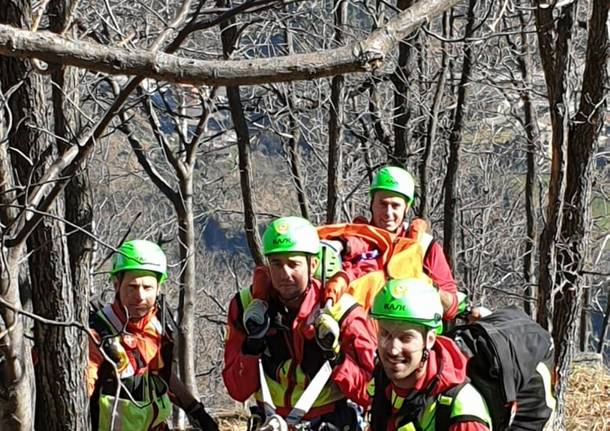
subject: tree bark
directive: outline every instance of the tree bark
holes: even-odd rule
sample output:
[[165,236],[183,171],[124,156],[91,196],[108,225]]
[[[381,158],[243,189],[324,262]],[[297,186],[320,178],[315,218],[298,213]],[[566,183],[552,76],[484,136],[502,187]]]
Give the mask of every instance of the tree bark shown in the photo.
[[0,54],[15,57],[35,57],[47,62],[64,64],[112,74],[142,76],[169,82],[185,83],[195,85],[248,85],[295,80],[308,80],[355,72],[366,72],[378,69],[397,42],[423,24],[457,4],[461,0],[428,0],[421,1],[391,20],[364,40],[342,47],[325,51],[264,59],[228,61],[206,61],[183,58],[156,50],[134,51],[118,47],[109,47],[81,41],[70,41],[47,32],[28,32],[0,24]]
[[[85,334],[73,327],[58,327],[35,322],[34,335],[38,359],[36,370],[37,405],[55,413],[52,417],[46,416],[45,429],[82,429],[87,426],[86,414],[87,408],[83,377],[85,373]],[[11,98],[10,108],[18,122],[14,123],[9,138],[9,144],[20,156],[11,159],[20,183],[28,189],[42,178],[44,171],[49,165],[55,153],[42,131],[50,128],[45,114],[43,83],[41,77],[33,73],[24,61],[12,59],[3,59],[1,77],[3,89],[16,85],[21,85]],[[44,218],[27,241],[33,294],[33,309],[36,314],[51,319],[85,321],[77,315],[79,296],[73,289],[71,283],[63,223],[51,218]],[[29,25],[30,13],[29,2],[13,0],[3,9],[0,21],[24,27]],[[47,208],[48,212],[56,216],[61,215],[61,206],[59,202]],[[24,205],[26,193],[18,199]],[[28,413],[25,419],[27,424],[30,420]],[[72,393],[81,394],[73,398]],[[23,423],[14,429],[21,429]]]
[[[244,208],[244,228],[250,252],[256,265],[263,265],[265,261],[262,251],[262,244],[258,228],[256,213],[254,207],[252,193],[252,174],[250,140],[250,135],[241,100],[239,86],[228,86],[226,88],[230,111],[238,141],[238,162],[242,197]],[[225,58],[229,57],[234,48],[237,31],[232,19],[231,21],[221,24],[221,39]],[[222,0],[220,3],[227,7]]]
[[[79,72],[74,68],[67,68],[57,65],[49,65],[53,70],[51,75],[54,127],[58,150],[62,153],[73,145],[77,145],[77,137],[81,130],[80,117],[76,107],[80,106],[79,89]],[[91,287],[90,276],[93,242],[92,237],[75,228],[67,228],[67,246],[74,299],[74,318],[85,325],[88,321],[88,310]],[[65,218],[68,222],[89,232],[92,232],[93,209],[90,185],[85,161],[64,189],[65,209]],[[88,398],[84,382],[70,394],[72,400],[61,408],[73,417],[67,423],[58,417],[59,424],[50,429],[60,429],[68,423],[72,426],[88,426]],[[61,33],[67,30],[71,19],[72,0],[52,0],[49,4],[50,30],[56,33]],[[48,399],[57,397],[55,390],[41,396],[42,388],[37,391],[38,407],[36,413],[36,429],[49,429],[48,417],[48,412],[45,407]],[[76,368],[75,372],[79,375],[86,369],[86,353],[79,349],[83,354],[71,362]],[[74,414],[75,409],[79,414]]]
[[[60,65],[49,65],[51,70],[54,129],[58,148],[61,154],[70,147],[78,144],[77,137],[81,130],[80,117],[76,109],[80,104],[80,98],[78,89],[79,81],[79,72],[74,68],[66,68]],[[65,214],[66,220],[73,224],[90,232],[92,228],[93,212],[90,184],[85,162],[66,186],[64,193],[66,203]],[[90,292],[90,272],[93,244],[92,237],[77,229],[68,228],[68,243],[71,273],[74,286],[83,291]],[[52,0],[48,7],[48,14],[50,18],[50,30],[55,33],[61,33],[65,31],[71,19],[70,12],[73,5],[73,0]],[[88,296],[83,296],[83,305],[88,309]]]
[[[288,160],[297,195],[301,216],[309,220],[308,200],[305,190],[305,181],[302,175],[300,166],[301,164],[298,146],[300,137],[300,129],[296,117],[298,114],[294,98],[294,88],[291,83],[289,92],[286,96],[286,101],[289,107],[289,113],[288,126],[290,137],[288,140]],[[289,54],[294,54],[292,33],[288,27],[285,30],[286,38],[286,42]]]
[[536,25],[541,60],[546,80],[551,120],[552,134],[551,144],[552,156],[546,221],[540,238],[539,251],[539,292],[537,306],[537,321],[544,327],[552,331],[552,293],[558,282],[557,249],[560,237],[563,207],[566,183],[568,120],[567,108],[570,100],[567,82],[568,78],[566,72],[572,28],[574,3],[565,6],[555,29],[552,8],[538,6],[535,11]]
[[518,53],[516,57],[523,85],[520,95],[523,106],[523,123],[527,141],[526,148],[527,169],[525,187],[526,236],[523,260],[523,274],[526,285],[525,291],[524,310],[529,316],[535,319],[535,300],[536,296],[535,287],[536,283],[535,274],[536,241],[537,235],[535,193],[535,184],[537,173],[536,157],[540,143],[540,134],[536,110],[530,98],[532,61],[530,49],[531,45],[526,30],[526,25],[523,11],[519,11],[518,16],[521,28],[520,35],[520,47],[513,46]]
[[566,244],[558,250],[557,258],[561,280],[559,292],[554,296],[553,329],[559,378],[557,392],[558,402],[557,406],[558,420],[555,425],[556,430],[565,415],[565,395],[567,388],[567,377],[570,370],[582,291],[585,279],[583,272],[587,258],[587,246],[590,233],[590,203],[592,180],[591,173],[596,142],[603,124],[603,117],[605,110],[608,78],[607,67],[609,43],[606,23],[608,19],[609,3],[604,0],[593,0],[591,16],[588,25],[588,34],[585,69],[583,75],[582,88],[578,110],[570,122],[568,137],[568,149],[567,182],[565,192],[565,204],[562,216],[561,236]]
[[604,350],[604,346],[610,320],[610,291],[606,296],[606,309],[602,324],[600,329],[600,333],[599,340],[597,348],[597,353],[603,354]]
[[[429,217],[430,197],[430,192],[428,184],[428,172],[430,171],[438,127],[440,110],[444,94],[448,63],[448,54],[444,42],[441,46],[442,56],[437,85],[430,111],[430,118],[428,122],[424,148],[424,152],[420,167],[420,182],[419,211],[420,217],[425,219]],[[443,32],[446,36],[449,23],[447,14],[443,15]]]
[[[399,42],[398,47],[399,48],[397,65],[391,77],[394,87],[394,116],[393,120],[394,138],[394,151],[391,157],[391,163],[400,166],[405,167],[407,159],[409,136],[408,124],[411,116],[411,108],[409,100],[410,65],[413,55],[413,50],[412,46],[413,40],[416,36],[415,32],[406,36],[406,38]],[[400,11],[404,11],[410,8],[414,4],[415,0],[397,0],[397,7]]]
[[[342,153],[341,149],[344,112],[344,78],[341,74],[332,78],[331,85],[331,91],[329,119],[328,163],[327,200],[327,215],[326,219],[327,225],[338,222],[341,201],[340,196],[341,191],[342,169]],[[343,28],[347,15],[347,8],[348,2],[345,0],[336,0],[334,3],[334,10],[335,32],[334,41],[339,45],[343,43]]]
[[[6,334],[0,347],[0,355],[6,360],[0,370],[0,429],[20,431],[31,431],[33,427],[32,406],[32,390],[29,377],[32,373],[31,354],[29,346],[24,340],[24,326],[22,317],[6,306],[0,304],[0,316],[4,324],[4,328],[11,328],[11,331]],[[3,245],[1,251],[4,257],[0,264],[0,298],[10,306],[16,309],[21,308],[18,279],[19,271],[19,263],[23,258],[25,244],[23,243],[7,250]],[[13,206],[15,201],[5,202],[1,196],[2,202]]]
[[180,185],[180,208],[176,208],[178,216],[179,232],[179,252],[182,268],[180,279],[179,309],[178,310],[179,318],[180,340],[178,344],[179,355],[180,377],[182,381],[196,399],[200,399],[196,381],[194,334],[195,330],[195,309],[194,305],[196,285],[196,252],[197,248],[195,230],[193,202],[193,173],[190,166],[183,175],[178,174]]
[[[453,115],[453,122],[449,142],[449,159],[443,187],[444,191],[444,250],[451,268],[455,271],[457,262],[456,257],[456,228],[458,204],[458,192],[457,175],[460,165],[460,154],[462,142],[463,124],[467,86],[469,82],[472,64],[472,49],[470,43],[466,42],[464,48],[464,53],[461,78],[459,82],[456,108]],[[469,0],[466,25],[464,37],[467,41],[472,35],[474,23],[474,8],[477,0]]]

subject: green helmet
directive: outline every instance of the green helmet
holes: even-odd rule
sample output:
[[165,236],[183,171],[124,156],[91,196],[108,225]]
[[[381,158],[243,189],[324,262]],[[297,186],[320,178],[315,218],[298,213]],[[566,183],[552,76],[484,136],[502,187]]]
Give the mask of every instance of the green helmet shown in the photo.
[[320,241],[321,248],[318,254],[319,263],[314,273],[314,278],[321,280],[322,278],[322,255],[324,249],[325,251],[325,276],[327,279],[332,277],[342,269],[342,260],[340,251],[335,248],[332,244],[325,240]]
[[311,255],[317,255],[320,250],[320,242],[317,231],[311,223],[303,218],[294,216],[277,218],[268,226],[263,235],[263,250],[265,257],[272,254],[296,252]]
[[413,178],[407,171],[401,168],[392,166],[388,166],[380,169],[374,177],[369,189],[370,197],[373,197],[375,191],[382,190],[393,192],[404,196],[407,204],[411,204],[414,199],[414,189],[415,187]]
[[375,297],[370,312],[371,317],[380,320],[398,320],[418,324],[435,330],[439,335],[442,331],[442,321],[443,309],[438,291],[428,281],[417,278],[408,278],[406,279],[395,279],[389,280]]
[[133,240],[123,243],[113,257],[111,275],[114,276],[120,272],[134,270],[142,270],[154,272],[159,274],[159,284],[163,283],[167,278],[167,263],[165,254],[157,244],[146,240]]

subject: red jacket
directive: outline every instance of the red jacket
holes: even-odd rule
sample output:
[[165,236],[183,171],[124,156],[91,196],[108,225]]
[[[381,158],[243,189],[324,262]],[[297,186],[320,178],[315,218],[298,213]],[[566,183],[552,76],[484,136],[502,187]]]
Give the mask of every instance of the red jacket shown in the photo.
[[[368,405],[369,399],[366,388],[374,368],[374,356],[376,348],[376,335],[362,308],[358,306],[351,310],[341,322],[341,351],[344,355],[343,359],[333,370],[330,380],[334,382],[344,396],[361,405]],[[258,356],[242,354],[242,346],[246,337],[243,329],[242,314],[238,301],[239,293],[230,303],[228,317],[228,334],[225,345],[223,379],[230,396],[242,403],[259,389]],[[299,368],[311,367],[311,357],[321,357],[322,352],[315,342],[312,313],[318,309],[321,301],[319,283],[312,279],[312,284],[305,296],[298,312],[290,324],[290,333],[283,338],[282,351],[286,357],[284,362],[291,360]],[[304,419],[311,419],[334,410],[334,406],[327,406],[323,408],[312,408]],[[257,292],[255,297],[267,296],[271,308],[279,306],[278,300],[271,287],[268,292]],[[290,410],[289,406],[277,408],[278,415],[286,416]],[[265,270],[259,267],[257,271],[259,277]],[[254,283],[260,287],[268,283]],[[273,336],[271,329],[266,338]],[[321,365],[323,359],[316,361]]]
[[[402,398],[406,397],[411,391],[421,391],[428,387],[433,378],[438,375],[439,379],[430,395],[434,397],[464,382],[466,378],[466,371],[467,359],[452,340],[443,336],[439,336],[436,340],[435,344],[430,352],[429,358],[426,362],[426,372],[422,378],[416,382],[414,387],[410,389],[399,388],[390,383],[385,389],[385,394],[388,399],[392,399],[392,393]],[[449,426],[448,431],[489,431],[489,428],[480,422],[474,421],[466,421],[453,424]],[[396,427],[392,420],[388,420],[387,431],[395,431]],[[392,414],[396,413],[396,409],[392,409]]]
[[[423,266],[424,271],[432,280],[437,287],[441,290],[452,294],[452,303],[443,316],[444,320],[451,320],[455,318],[458,306],[457,295],[457,287],[450,268],[442,248],[438,242],[433,240],[427,249],[424,257]],[[356,257],[372,251],[373,244],[360,238],[354,237],[345,238],[346,246],[345,260],[349,262]],[[398,232],[398,236],[405,237],[409,237],[410,232],[410,228],[403,228]],[[353,223],[371,224],[372,223],[363,217],[357,217]]]

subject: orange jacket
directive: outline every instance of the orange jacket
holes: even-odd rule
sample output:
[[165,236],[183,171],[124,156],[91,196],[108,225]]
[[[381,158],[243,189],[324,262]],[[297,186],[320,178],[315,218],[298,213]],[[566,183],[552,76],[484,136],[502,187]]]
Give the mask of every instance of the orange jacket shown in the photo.
[[[145,317],[137,322],[129,322],[126,327],[126,334],[122,336],[120,341],[128,356],[129,364],[133,369],[135,375],[144,373],[147,369],[153,371],[160,371],[164,366],[161,354],[162,334],[159,321],[156,316],[156,308],[153,308]],[[99,349],[100,336],[96,331],[92,330],[95,339],[89,339],[89,354],[87,374],[88,391],[89,397],[93,394],[99,375],[99,370],[105,359]],[[124,324],[126,319],[121,305],[116,300],[109,306],[117,319],[117,323]],[[138,364],[133,352],[137,349],[144,364]]]
[[[457,287],[450,268],[442,248],[440,244],[433,239],[427,248],[423,257],[423,272],[431,278],[434,283],[439,289],[452,295],[452,304],[444,313],[443,320],[451,320],[455,318],[458,306],[457,295]],[[409,246],[408,240],[417,241],[425,232],[427,225],[423,219],[414,219],[407,228],[403,228],[396,234],[387,233],[394,237],[395,241],[392,253],[396,254],[401,250]],[[371,242],[363,240],[356,236],[352,236],[345,239],[347,249],[346,260],[371,251]],[[367,224],[371,223],[363,217],[357,217],[354,221],[354,225],[363,224]]]

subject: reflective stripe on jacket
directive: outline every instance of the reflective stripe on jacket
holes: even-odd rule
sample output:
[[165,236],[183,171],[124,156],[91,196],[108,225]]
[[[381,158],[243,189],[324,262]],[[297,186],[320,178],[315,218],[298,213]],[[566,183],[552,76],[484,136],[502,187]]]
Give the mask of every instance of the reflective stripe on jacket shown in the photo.
[[[269,387],[270,393],[273,401],[278,410],[290,410],[300,398],[306,387],[309,382],[309,378],[298,363],[291,358],[283,361],[276,371],[276,375],[272,377],[265,374],[265,378]],[[312,408],[319,408],[335,402],[345,397],[333,382],[329,381],[321,391],[313,405]],[[250,288],[245,288],[240,291],[239,296],[241,303],[241,309],[245,310],[253,298]],[[256,401],[263,402],[261,389],[259,388],[255,395]]]
[[[223,379],[229,395],[235,400],[244,402],[259,391],[258,355],[250,355],[241,351],[247,337],[242,323],[244,307],[254,297],[268,301],[270,309],[274,311],[271,328],[265,337],[267,351],[262,356],[266,377],[276,405],[278,414],[286,416],[304,389],[324,362],[322,352],[315,340],[313,322],[321,303],[319,283],[313,279],[294,318],[290,319],[284,312],[276,311],[283,308],[272,287],[267,269],[263,267],[257,267],[254,276],[256,286],[251,287],[256,293],[252,294],[249,288],[240,291],[232,300],[229,306],[227,335],[225,343]],[[305,419],[312,419],[333,411],[337,400],[349,399],[365,407],[369,401],[366,386],[372,375],[376,345],[376,334],[363,309],[353,302],[353,308],[342,301],[340,305],[332,308],[338,313],[346,312],[339,320],[342,360],[334,366],[329,382],[313,408],[306,414]]]
[[[114,305],[108,304],[95,315],[93,328],[100,340],[105,353],[114,364],[110,364],[101,354],[96,347],[90,347],[89,372],[97,372],[91,403],[91,410],[93,429],[101,431],[112,429],[119,431],[144,431],[161,429],[172,412],[172,404],[169,396],[167,383],[159,374],[163,368],[163,359],[161,355],[161,346],[163,338],[163,329],[160,321],[153,312],[147,317],[140,334],[129,332],[135,329],[131,323],[125,328],[124,320],[114,311]],[[116,396],[116,375],[117,371],[122,385],[118,400]],[[115,419],[111,416],[114,409],[116,412]]]
[[[484,400],[477,390],[470,384],[465,384],[454,399],[446,396],[442,394],[432,399],[428,402],[419,416],[416,424],[411,422],[401,426],[396,431],[448,431],[446,430],[436,430],[436,410],[438,404],[452,405],[450,413],[450,423],[466,422],[477,421],[486,424],[490,431],[492,428],[490,415]],[[403,403],[404,399],[392,391],[392,399],[393,409],[399,410]]]

